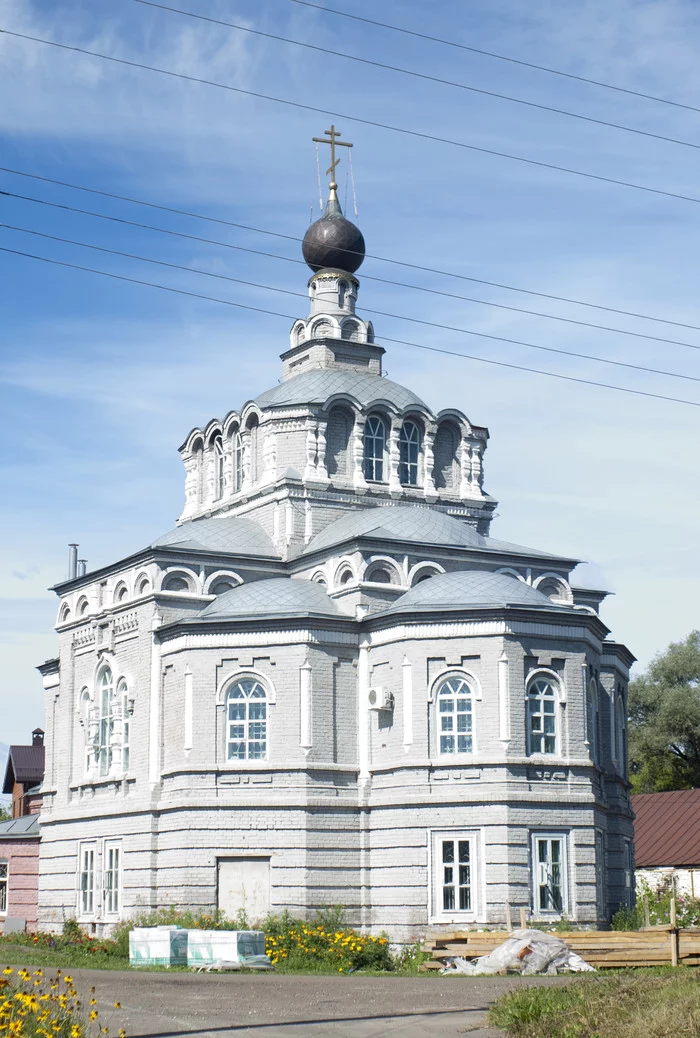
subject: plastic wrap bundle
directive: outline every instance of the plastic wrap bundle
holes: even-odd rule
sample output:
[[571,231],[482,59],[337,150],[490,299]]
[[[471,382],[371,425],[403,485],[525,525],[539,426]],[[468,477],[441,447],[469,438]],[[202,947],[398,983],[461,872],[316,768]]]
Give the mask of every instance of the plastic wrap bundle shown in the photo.
[[560,971],[573,972],[595,971],[593,967],[568,947],[564,941],[552,934],[532,929],[521,929],[515,931],[499,946],[494,951],[471,962],[461,957],[446,959],[446,965],[441,973],[456,973],[468,975],[492,975],[504,972],[518,972],[525,976],[540,974],[555,975]]

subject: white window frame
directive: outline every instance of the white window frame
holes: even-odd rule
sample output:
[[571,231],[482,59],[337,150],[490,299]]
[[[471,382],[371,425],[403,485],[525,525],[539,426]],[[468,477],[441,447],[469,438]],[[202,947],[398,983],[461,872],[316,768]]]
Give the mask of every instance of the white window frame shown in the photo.
[[130,705],[130,693],[128,683],[126,677],[120,677],[117,683],[116,689],[117,703],[121,708],[121,770],[125,773],[129,771],[130,763],[130,726],[131,722]]
[[402,424],[399,436],[399,480],[402,486],[413,487],[419,487],[420,471],[421,430],[417,422],[409,419]]
[[[114,727],[115,687],[114,674],[110,665],[104,665],[99,670],[97,680],[96,704],[98,712],[98,723],[96,752],[97,760],[97,772],[100,777],[108,777],[112,770],[112,762]],[[109,673],[109,681],[105,682],[104,678]]]
[[[78,919],[94,919],[96,915],[95,911],[97,891],[96,881],[97,871],[97,846],[95,841],[86,841],[78,844],[77,875],[77,913]],[[85,885],[82,877],[86,878]]]
[[[475,922],[479,917],[481,898],[481,879],[482,835],[479,829],[442,829],[430,831],[429,875],[430,913],[430,922]],[[455,858],[459,859],[459,844],[467,842],[469,846],[469,882],[470,906],[467,910],[456,907],[459,897],[458,892],[460,888],[459,873],[452,875],[453,884],[445,884],[444,869],[449,868],[450,864],[444,861],[443,846],[452,842]],[[455,893],[455,908],[444,908],[444,891],[446,886],[453,888]],[[459,861],[455,860],[453,868],[459,871]]]
[[[473,758],[476,752],[476,713],[475,704],[479,698],[478,689],[474,678],[466,672],[456,671],[442,674],[435,680],[432,697],[435,734],[435,749],[436,755],[444,760],[451,760],[458,757],[466,757]],[[459,750],[455,744],[455,750],[442,750],[442,737],[448,737],[451,733],[442,731],[442,714],[440,708],[441,690],[449,682],[461,682],[465,683],[469,691],[468,697],[452,694],[444,699],[469,698],[469,710],[461,713],[467,713],[469,717],[471,726],[468,732],[461,733],[456,729],[452,734],[457,741],[460,734],[470,736],[471,746],[466,750]],[[454,718],[458,718],[459,714],[456,710],[451,713]]]
[[220,434],[213,439],[214,486],[214,500],[219,500],[225,496],[225,459],[223,439]]
[[0,917],[6,916],[8,911],[10,870],[9,859],[4,858],[0,858]]
[[[269,751],[270,705],[272,701],[268,687],[256,674],[239,674],[229,682],[223,697],[225,710],[224,717],[224,761],[229,765],[269,760]],[[265,705],[264,718],[250,718],[250,703],[261,703]],[[230,704],[233,702],[245,704],[244,716],[240,718],[231,718]],[[250,744],[256,744],[264,741],[265,747],[264,753],[259,756],[250,756]],[[251,691],[239,698],[231,695],[234,689],[247,684],[252,685]],[[264,724],[264,734],[263,738],[251,736],[251,725]],[[232,745],[242,743],[244,747],[244,756],[232,756],[229,751]],[[243,736],[231,736],[232,727],[243,728]],[[264,693],[263,697],[257,696],[253,698],[250,694],[257,687]]]
[[123,858],[122,843],[120,839],[104,841],[102,861],[102,892],[104,916],[114,918],[120,917],[122,902],[122,888]]
[[[561,679],[555,673],[544,670],[537,670],[528,676],[526,687],[526,700],[527,750],[528,756],[549,758],[561,756],[562,748],[562,725],[561,718],[562,688]],[[539,716],[543,719],[548,716],[543,709],[537,711],[533,710],[533,703],[543,707],[545,698],[541,693],[534,697],[531,693],[531,689],[536,683],[547,681],[552,688],[553,694],[552,698],[554,707],[553,715],[554,721],[554,733],[544,733],[544,725],[541,733],[533,733],[533,716]],[[541,749],[542,742],[548,734],[554,737],[554,750]],[[535,734],[539,740],[539,747],[535,749],[534,742]]]
[[240,491],[243,481],[243,444],[240,429],[234,429],[232,437],[232,489],[234,493]]
[[370,414],[367,419],[364,427],[363,444],[363,463],[364,477],[366,481],[381,483],[386,482],[385,474],[388,433],[387,422],[381,414]]
[[[537,919],[559,919],[568,914],[570,910],[569,851],[569,833],[565,831],[535,831],[531,832],[532,894],[533,917]],[[561,908],[540,908],[540,890],[544,884],[540,881],[544,878],[542,864],[539,859],[539,849],[538,845],[540,841],[559,842],[560,846],[560,862]],[[550,875],[553,870],[549,868]]]

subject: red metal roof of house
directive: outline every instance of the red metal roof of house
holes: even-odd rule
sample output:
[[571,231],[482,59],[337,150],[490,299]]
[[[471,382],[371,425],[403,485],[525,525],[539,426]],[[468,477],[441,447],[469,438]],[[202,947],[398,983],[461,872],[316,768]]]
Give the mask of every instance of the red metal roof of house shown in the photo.
[[695,789],[636,795],[632,796],[632,804],[635,815],[635,865],[640,868],[658,866],[685,866],[700,867],[700,788]]

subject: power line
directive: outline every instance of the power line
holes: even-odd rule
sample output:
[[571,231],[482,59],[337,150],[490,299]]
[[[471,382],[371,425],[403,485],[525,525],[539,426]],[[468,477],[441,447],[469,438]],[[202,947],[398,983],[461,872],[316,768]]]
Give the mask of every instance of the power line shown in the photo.
[[[444,291],[419,285],[413,285],[363,273],[363,279],[451,299],[473,303],[494,308],[569,324],[646,340],[700,350],[700,345],[672,339],[560,316]],[[0,195],[65,211],[141,229],[165,234],[196,242],[248,253],[299,265],[306,266],[303,260],[238,245],[127,219],[20,194],[0,189]]]
[[[437,329],[560,355],[688,381],[700,382],[700,377],[645,366],[534,343],[502,336],[369,308],[364,308],[366,313]],[[305,293],[259,283],[216,272],[157,259],[63,237],[32,229],[1,223],[0,227],[16,232],[34,235],[49,240],[138,261],[205,276],[275,293],[306,299]]]
[[183,73],[101,53],[96,51],[1,28],[0,33],[75,53],[86,55],[129,67],[165,75],[169,77],[267,101],[304,111],[308,111],[355,123],[402,134],[422,140],[443,144],[552,171],[561,172],[585,179],[668,198],[700,204],[700,197],[692,196],[580,170],[523,156],[483,147],[421,131],[393,125],[265,94]]
[[501,54],[398,26],[321,5],[304,0],[290,0],[298,5],[394,31],[402,34],[436,43],[554,75],[628,95],[694,112],[700,113],[700,108],[695,106],[598,80]]
[[341,51],[267,32],[244,25],[185,10],[150,0],[133,0],[138,4],[174,14],[229,28],[268,39],[351,61],[460,90],[474,93],[497,100],[503,101],[634,134],[661,141],[700,150],[700,144],[659,134],[574,112],[481,88],[456,81],[450,80]]
[[[366,258],[381,262],[500,289],[529,295],[539,298],[585,307],[619,315],[696,331],[700,331],[700,326],[589,302],[473,277],[459,273],[368,253]],[[186,210],[180,209],[95,188],[63,181],[36,174],[0,166],[0,171],[54,185],[84,192],[165,212],[296,242],[303,241],[299,237]],[[241,249],[243,247],[230,245],[226,247]],[[344,250],[349,255],[356,255],[350,250]],[[261,255],[275,255],[262,252]],[[364,279],[371,276],[363,274]]]
[[[445,355],[459,357],[490,365],[542,375],[570,382],[608,389],[626,394],[661,400],[700,408],[700,402],[590,380],[482,357],[383,336],[383,341],[396,343]],[[250,305],[130,277],[22,251],[0,246],[0,252],[6,253],[71,269],[96,274],[129,283],[152,288],[197,299],[204,300],[290,320],[295,320],[293,316]]]

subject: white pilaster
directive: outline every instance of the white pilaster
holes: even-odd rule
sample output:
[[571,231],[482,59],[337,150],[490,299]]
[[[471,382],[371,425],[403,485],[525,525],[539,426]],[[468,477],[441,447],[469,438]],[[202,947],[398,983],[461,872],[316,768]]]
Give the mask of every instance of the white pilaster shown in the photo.
[[158,634],[158,629],[162,622],[161,614],[156,613],[152,619],[151,628],[152,633],[150,685],[150,720],[149,743],[149,780],[152,786],[159,782],[161,774],[161,734],[160,730],[161,704],[161,646]]
[[510,694],[509,671],[509,660],[504,650],[498,661],[499,719],[499,736],[506,749],[510,741]]
[[370,753],[369,710],[369,644],[365,642],[360,644],[358,656],[358,759],[359,773],[358,778],[360,785],[366,785],[370,778]]
[[388,448],[389,476],[389,491],[392,497],[400,497],[402,493],[402,489],[399,476],[400,458],[400,443],[401,419],[393,418],[390,426]]
[[402,685],[403,699],[402,703],[403,711],[403,739],[405,752],[409,752],[413,744],[413,699],[412,666],[408,658],[404,657],[402,668]]
[[193,674],[187,667],[184,676],[184,732],[183,749],[187,756],[193,747]]
[[313,745],[312,732],[312,668],[307,657],[299,669],[300,679],[300,745],[307,757]]

